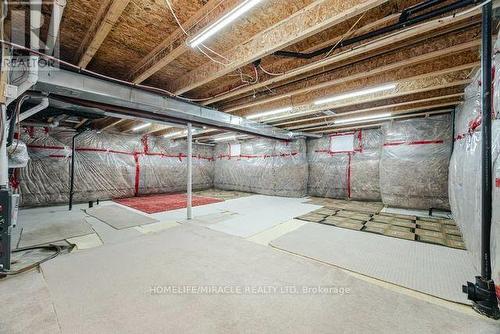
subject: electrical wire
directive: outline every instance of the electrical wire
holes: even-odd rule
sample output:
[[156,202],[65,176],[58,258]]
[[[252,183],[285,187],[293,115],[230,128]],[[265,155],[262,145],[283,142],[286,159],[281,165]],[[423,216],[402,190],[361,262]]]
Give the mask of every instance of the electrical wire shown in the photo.
[[327,53],[324,58],[326,58],[330,56],[330,55],[345,38],[349,36],[352,32],[352,31],[365,15],[366,15],[367,11],[365,11],[350,28],[346,33],[342,35],[342,36],[337,42]]
[[271,76],[278,76],[286,74],[286,72],[276,73],[271,72],[262,67],[262,65],[260,64],[258,65],[261,70],[266,74],[270,75]]
[[40,249],[54,251],[54,253],[48,256],[41,260],[20,269],[13,271],[0,271],[0,277],[5,276],[11,276],[20,274],[36,268],[41,264],[50,260],[60,255],[63,249],[68,249],[70,252],[74,247],[74,245],[67,247],[62,247],[54,244],[50,244],[46,246],[39,246],[20,248],[11,251],[13,253]]

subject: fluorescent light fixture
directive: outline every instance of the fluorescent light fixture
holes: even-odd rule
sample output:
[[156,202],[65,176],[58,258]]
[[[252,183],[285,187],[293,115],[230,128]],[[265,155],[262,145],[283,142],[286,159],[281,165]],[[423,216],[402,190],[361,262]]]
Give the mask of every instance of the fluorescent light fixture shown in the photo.
[[226,136],[215,138],[214,137],[214,141],[225,141],[236,140],[236,135],[228,135],[230,136]]
[[187,132],[185,129],[184,131],[180,131],[168,133],[162,136],[165,138],[171,138],[173,137],[185,135]]
[[133,132],[134,130],[134,132],[145,128],[150,126],[152,124],[150,123],[144,123],[144,124],[137,126],[132,129]]
[[315,105],[319,105],[333,102],[350,98],[366,95],[378,92],[394,89],[397,86],[394,84],[386,84],[388,85],[384,85],[366,89],[338,95],[318,100],[314,102]]
[[246,116],[246,118],[250,120],[272,115],[288,112],[292,111],[294,109],[291,107],[288,107],[284,108],[273,110],[263,112]]
[[193,48],[197,47],[199,45],[235,20],[253,7],[262,0],[245,0],[239,5],[206,28],[202,32],[198,34],[189,41],[188,40],[188,45]]
[[391,113],[382,113],[384,114],[380,114],[368,116],[353,118],[343,119],[339,119],[334,121],[335,124],[342,124],[359,122],[372,120],[382,118],[390,117],[391,115]]

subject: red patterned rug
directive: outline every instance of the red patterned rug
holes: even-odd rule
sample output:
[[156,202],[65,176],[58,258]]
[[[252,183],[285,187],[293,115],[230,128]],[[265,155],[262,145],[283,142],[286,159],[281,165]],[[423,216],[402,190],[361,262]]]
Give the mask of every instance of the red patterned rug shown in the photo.
[[[150,195],[144,196],[119,199],[112,200],[115,202],[141,211],[149,214],[179,209],[187,207],[187,194],[158,194],[156,195]],[[208,197],[192,196],[192,207],[221,202],[224,200]]]

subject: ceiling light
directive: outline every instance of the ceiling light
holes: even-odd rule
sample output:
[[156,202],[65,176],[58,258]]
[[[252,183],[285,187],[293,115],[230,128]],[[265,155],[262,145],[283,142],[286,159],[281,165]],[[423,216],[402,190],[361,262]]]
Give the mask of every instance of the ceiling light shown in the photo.
[[290,112],[294,109],[291,107],[288,107],[284,108],[273,110],[263,112],[246,116],[246,118],[250,120],[272,115],[288,112]]
[[170,138],[178,136],[184,135],[188,132],[185,130],[184,131],[180,131],[168,133],[162,136],[165,138]]
[[339,119],[334,121],[335,124],[342,124],[358,122],[366,121],[376,119],[388,117],[392,116],[391,115],[391,113],[383,113],[385,114],[380,114],[368,116],[353,118],[343,119]]
[[337,101],[355,97],[360,96],[366,95],[378,92],[394,89],[397,86],[394,84],[386,84],[388,85],[384,85],[366,89],[352,92],[338,95],[315,101],[314,103],[315,105],[319,105]]
[[150,126],[152,124],[150,123],[144,123],[144,124],[137,126],[133,128],[132,127],[132,131],[134,131],[134,132],[145,128]]
[[262,0],[245,0],[239,5],[206,28],[202,32],[198,34],[189,41],[188,40],[188,45],[193,48],[197,47],[200,44],[215,34],[223,28],[235,20],[253,7]]

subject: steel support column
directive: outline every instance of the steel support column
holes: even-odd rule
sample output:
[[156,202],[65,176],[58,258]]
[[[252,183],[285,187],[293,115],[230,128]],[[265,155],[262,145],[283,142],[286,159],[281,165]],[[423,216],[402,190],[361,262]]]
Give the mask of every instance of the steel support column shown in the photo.
[[187,139],[188,150],[187,157],[187,219],[190,220],[192,219],[192,124],[188,122],[187,127],[188,132]]

